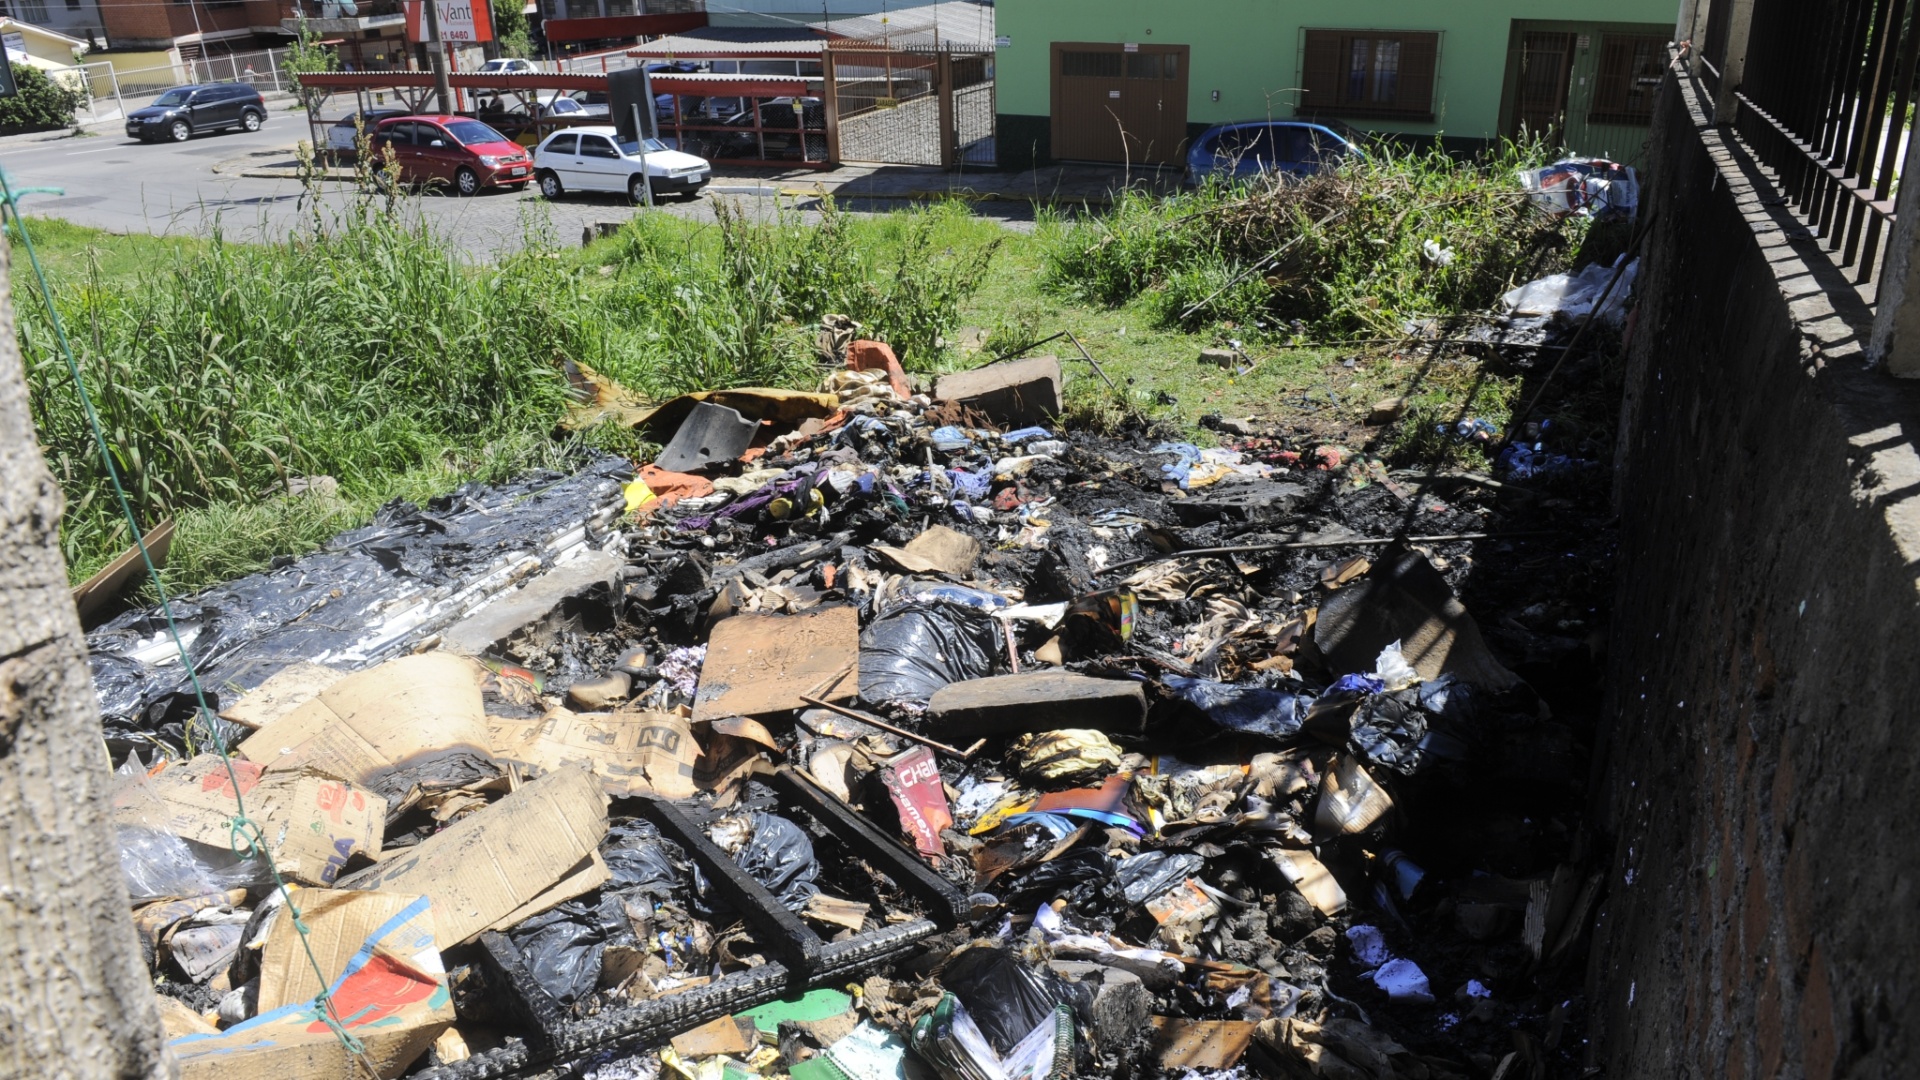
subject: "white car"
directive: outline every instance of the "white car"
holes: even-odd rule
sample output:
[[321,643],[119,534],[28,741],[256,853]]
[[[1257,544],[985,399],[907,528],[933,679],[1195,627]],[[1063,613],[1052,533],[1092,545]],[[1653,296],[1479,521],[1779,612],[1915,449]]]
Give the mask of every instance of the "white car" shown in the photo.
[[711,166],[705,159],[668,148],[657,140],[619,142],[613,126],[578,126],[558,131],[546,137],[534,151],[534,178],[545,198],[555,199],[570,191],[624,192],[636,203],[647,201],[645,186],[650,183],[654,195],[679,194],[693,198],[711,177]]
[[532,60],[518,58],[498,58],[485,61],[476,74],[503,75],[536,74],[540,71]]

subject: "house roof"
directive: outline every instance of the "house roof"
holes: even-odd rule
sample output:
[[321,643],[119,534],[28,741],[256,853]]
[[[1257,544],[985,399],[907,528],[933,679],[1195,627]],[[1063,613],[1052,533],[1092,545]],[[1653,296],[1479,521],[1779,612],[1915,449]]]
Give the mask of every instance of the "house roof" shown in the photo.
[[695,31],[665,37],[628,49],[627,56],[687,59],[816,59],[825,48],[826,39],[808,30],[748,27],[708,27]]
[[811,28],[834,38],[868,41],[889,40],[897,45],[928,46],[947,43],[964,46],[992,47],[995,40],[994,5],[973,0],[944,0],[937,3],[894,10],[884,14],[853,17],[810,23]]
[[76,38],[33,24],[8,17],[0,16],[0,32],[18,32],[43,38],[84,51],[90,48],[89,43],[82,39]]

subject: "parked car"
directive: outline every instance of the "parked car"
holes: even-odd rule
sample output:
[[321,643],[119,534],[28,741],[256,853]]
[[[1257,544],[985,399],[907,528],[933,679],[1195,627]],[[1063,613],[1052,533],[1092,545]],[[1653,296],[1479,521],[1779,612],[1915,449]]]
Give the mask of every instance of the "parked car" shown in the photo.
[[537,74],[539,70],[532,60],[518,58],[496,58],[483,63],[476,73],[486,75],[504,75]]
[[337,122],[328,129],[326,149],[336,156],[349,156],[357,151],[356,140],[363,136],[369,137],[373,135],[381,121],[407,115],[407,109],[372,109],[352,114]]
[[763,138],[766,158],[805,158],[809,160],[824,160],[826,153],[824,110],[820,99],[813,97],[799,98],[784,97],[767,100],[758,108],[762,132],[754,132],[755,110],[744,111],[724,121],[727,131],[687,132],[687,140],[691,145],[698,136],[706,153],[715,158],[736,157],[760,157]]
[[398,167],[400,182],[411,184],[446,184],[463,197],[474,195],[485,187],[501,187],[522,191],[532,178],[532,164],[524,148],[483,122],[455,115],[411,115],[382,121],[368,143],[376,161],[383,161],[389,148]]
[[218,83],[175,87],[165,91],[148,106],[131,112],[126,118],[126,132],[129,137],[145,141],[168,140],[185,141],[197,133],[231,128],[258,131],[268,116],[262,95],[251,86],[238,83]]
[[1243,178],[1274,171],[1304,178],[1337,164],[1345,157],[1362,153],[1354,140],[1328,126],[1316,123],[1289,121],[1255,121],[1215,125],[1194,140],[1187,154],[1186,180],[1195,185],[1212,175]]
[[553,133],[543,140],[534,153],[534,175],[545,198],[556,199],[570,191],[625,192],[636,203],[646,201],[646,185],[650,185],[654,195],[679,194],[694,198],[711,177],[711,166],[704,158],[669,149],[658,140],[619,141],[612,126],[580,126]]

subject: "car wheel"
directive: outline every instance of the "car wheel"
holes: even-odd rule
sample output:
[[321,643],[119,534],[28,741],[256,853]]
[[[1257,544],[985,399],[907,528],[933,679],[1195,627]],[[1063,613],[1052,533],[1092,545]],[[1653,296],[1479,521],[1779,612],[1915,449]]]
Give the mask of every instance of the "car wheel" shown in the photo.
[[564,193],[564,188],[557,175],[549,171],[544,171],[537,176],[539,188],[543,196],[549,200],[558,200]]
[[258,113],[250,110],[243,113],[242,126],[247,132],[256,132],[260,130],[263,124],[263,117]]
[[455,178],[456,191],[463,197],[470,197],[476,195],[480,188],[480,181],[476,172],[470,168],[463,166],[456,171]]
[[636,175],[630,179],[628,190],[631,201],[636,204],[645,204],[648,200],[647,181],[645,177]]
[[192,130],[189,124],[183,120],[176,120],[171,125],[169,130],[172,140],[178,142],[187,141],[191,136]]

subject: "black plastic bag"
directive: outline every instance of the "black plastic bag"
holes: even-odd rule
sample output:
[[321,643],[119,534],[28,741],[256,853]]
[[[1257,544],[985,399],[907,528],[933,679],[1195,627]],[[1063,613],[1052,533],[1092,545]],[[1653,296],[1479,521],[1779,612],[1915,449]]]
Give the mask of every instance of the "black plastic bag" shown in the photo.
[[1137,905],[1161,895],[1179,883],[1197,874],[1204,867],[1204,860],[1198,855],[1182,852],[1148,851],[1121,860],[1115,872],[1115,881],[1128,903]]
[[1017,911],[1030,911],[1036,906],[1064,896],[1077,914],[1096,915],[1118,906],[1108,894],[1108,886],[1115,876],[1114,861],[1100,849],[1083,847],[1068,852],[1052,860],[1009,875],[996,886],[1005,904]]
[[963,1004],[984,1037],[998,1054],[1004,1055],[1051,1016],[1059,1005],[1070,1006],[1083,1025],[1090,1024],[1092,1013],[1091,991],[1085,986],[1065,980],[1049,970],[1032,967],[1001,947],[979,946],[963,950],[939,972],[939,982]]
[[1313,694],[1255,686],[1241,686],[1204,679],[1168,676],[1163,681],[1177,699],[1198,710],[1219,727],[1240,733],[1260,735],[1282,740],[1293,740],[1300,736],[1307,713],[1314,702]]
[[625,897],[619,893],[606,892],[566,902],[526,920],[508,931],[508,937],[523,954],[534,980],[561,1004],[572,1005],[590,996],[597,988],[604,951],[608,945],[637,943],[625,910]]
[[1428,718],[1419,706],[1417,691],[1407,690],[1392,694],[1378,695],[1366,701],[1355,713],[1348,740],[1348,747],[1368,763],[1388,768],[1410,776],[1421,770],[1425,760],[1422,745],[1428,733]]
[[866,702],[898,701],[927,702],[936,691],[949,684],[993,675],[1004,647],[998,623],[986,610],[943,602],[909,602],[874,620],[861,635],[859,665],[859,694]]
[[678,845],[661,837],[653,823],[637,820],[612,824],[600,847],[600,852],[612,876],[607,888],[662,900],[671,899],[684,892],[689,882],[683,868],[689,863]]
[[[810,839],[803,828],[787,819],[766,813],[754,813],[752,836],[735,857],[736,864],[747,874],[777,897],[791,911],[801,910],[819,890],[815,883],[820,867]],[[697,893],[696,913],[706,919],[731,908],[715,894],[696,864],[694,875]]]

